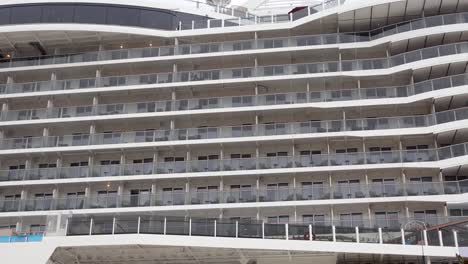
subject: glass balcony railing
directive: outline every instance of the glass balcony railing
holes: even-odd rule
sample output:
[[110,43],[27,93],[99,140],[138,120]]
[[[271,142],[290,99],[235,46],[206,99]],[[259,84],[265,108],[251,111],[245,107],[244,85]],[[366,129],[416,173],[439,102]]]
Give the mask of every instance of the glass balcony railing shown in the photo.
[[6,235],[8,236],[2,235],[0,237],[0,243],[7,243],[28,242],[40,242],[42,241],[45,234],[44,232],[27,232],[23,233],[23,232],[18,233],[14,232],[11,232],[11,235]]
[[[199,160],[168,162],[159,162],[135,164],[100,165],[76,167],[41,168],[10,170],[0,170],[0,181],[12,181],[77,178],[143,175],[203,172],[238,171],[249,171],[269,169],[296,168],[305,168],[329,166],[340,166],[403,163],[428,162],[449,159],[468,155],[468,143],[464,143],[435,149],[431,149],[364,152],[332,154],[324,154],[293,156],[267,157],[214,160]],[[385,196],[386,193],[400,193],[399,191],[381,190],[383,191],[373,190],[368,193],[374,197]],[[349,194],[357,197],[361,194]]]
[[103,195],[94,195],[87,197],[51,198],[53,197],[14,200],[6,199],[0,200],[0,212],[28,211],[65,210],[103,208],[161,206],[188,205],[265,202],[296,201],[317,200],[330,200],[388,197],[460,194],[468,192],[468,180],[449,182],[413,182],[403,183],[399,182],[387,183],[374,183],[338,184],[318,186],[305,186],[294,188],[287,187],[271,188],[245,188],[241,190],[228,190],[224,191],[212,190],[195,190],[188,192],[182,191],[147,193],[136,195],[119,195],[115,194]]
[[91,217],[75,216],[67,219],[66,236],[75,236],[133,234],[145,234],[198,236],[269,239],[300,240],[359,243],[389,244],[411,246],[424,246],[453,247],[466,246],[466,232],[460,227],[468,221],[465,217],[443,217],[433,216],[422,219],[415,217],[411,217],[391,219],[384,219],[372,218],[366,221],[359,219],[349,221],[345,219],[335,220],[327,220],[311,222],[269,223],[258,220],[213,219],[151,216],[127,215],[129,216],[95,216]]
[[254,77],[265,77],[291,75],[311,74],[331,72],[337,72],[384,69],[422,60],[451,55],[460,54],[468,52],[468,42],[444,45],[417,50],[385,58],[350,60],[302,64],[275,65],[254,67],[232,68],[209,70],[165,73],[159,73],[128,76],[116,76],[96,78],[89,78],[73,80],[65,80],[47,81],[28,83],[16,83],[4,85],[0,87],[0,93],[6,94],[17,93],[26,93],[46,91],[78,89],[104,87],[158,84],[164,83],[183,82],[208,81],[226,79],[238,79]]
[[55,136],[35,137],[13,138],[5,138],[0,140],[0,149],[24,149],[79,146],[124,144],[131,143],[145,143],[167,141],[188,141],[192,140],[230,138],[262,136],[271,136],[301,134],[326,133],[353,131],[363,131],[408,128],[427,127],[439,124],[468,119],[468,107],[427,115],[357,119],[348,119],[325,121],[312,121],[284,123],[233,126],[225,127],[213,127],[191,128],[168,130],[153,130],[121,132]]
[[[330,34],[273,38],[253,40],[248,40],[191,44],[172,46],[153,47],[111,50],[98,51],[86,53],[28,58],[15,58],[7,60],[0,60],[0,68],[7,68],[61,64],[68,64],[86,62],[117,60],[171,56],[178,55],[201,54],[221,52],[292,47],[366,42],[396,34],[424,28],[429,28],[444,25],[468,23],[468,13],[458,13],[422,18],[398,23],[370,31],[351,33]],[[209,20],[205,25],[200,25],[205,27],[210,23],[211,28],[217,25],[215,21]],[[267,23],[271,16],[267,16],[262,20],[257,20],[260,23]],[[303,9],[293,16],[298,16],[300,12],[307,13],[307,9]],[[286,15],[286,21],[290,20]],[[192,28],[191,23],[188,27]]]
[[87,105],[63,107],[17,110],[5,111],[0,113],[2,121],[12,121],[78,117],[107,115],[148,113],[213,109],[245,107],[275,105],[284,105],[323,102],[354,100],[372,99],[393,98],[406,97],[422,93],[466,85],[468,84],[468,73],[452,76],[439,78],[421,82],[411,85],[404,86],[337,90],[305,92],[284,93],[272,94],[235,96],[177,100],[155,101],[94,105]]
[[[423,221],[413,218],[403,218],[395,219],[396,225],[392,227],[381,225],[377,220],[352,222],[344,221],[326,221],[307,223],[268,223],[256,220],[248,220],[239,221],[228,219],[211,219],[131,215],[133,216],[114,216],[76,217],[68,218],[66,236],[87,236],[92,235],[145,234],[225,237],[238,238],[249,238],[295,240],[302,240],[338,242],[388,244],[412,246],[425,246],[456,247],[465,245],[466,235],[464,231],[457,229],[456,221],[460,223],[466,223],[466,218],[435,217],[429,221]],[[421,222],[421,228],[416,228],[405,224],[416,222]],[[442,224],[441,229],[432,228]]]

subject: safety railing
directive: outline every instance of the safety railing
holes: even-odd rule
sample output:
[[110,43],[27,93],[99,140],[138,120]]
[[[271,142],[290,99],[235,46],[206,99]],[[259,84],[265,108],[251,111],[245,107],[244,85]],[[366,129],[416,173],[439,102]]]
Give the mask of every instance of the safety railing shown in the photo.
[[414,182],[404,183],[400,182],[388,183],[356,183],[342,184],[338,183],[330,185],[324,184],[292,188],[288,187],[270,188],[270,187],[234,189],[222,191],[217,189],[181,191],[158,191],[154,193],[145,193],[133,195],[129,194],[123,194],[119,195],[115,193],[85,196],[77,196],[61,198],[45,197],[37,198],[15,199],[5,198],[0,201],[0,212],[31,211],[65,210],[134,207],[165,206],[216,204],[251,203],[298,201],[329,200],[393,197],[423,196],[460,194],[468,192],[468,179],[463,181],[441,182]]
[[146,74],[142,75],[120,76],[112,76],[96,78],[89,78],[70,80],[62,80],[46,81],[27,83],[15,83],[4,85],[0,88],[0,92],[4,94],[17,93],[29,93],[33,92],[78,89],[105,87],[113,87],[139,85],[151,85],[165,83],[173,83],[235,79],[292,75],[315,74],[319,73],[385,69],[417,61],[434,58],[458,54],[462,54],[468,52],[468,43],[464,42],[460,43],[444,45],[417,50],[385,58],[350,60],[301,64],[275,65],[253,67],[231,68],[178,72]]
[[40,168],[9,170],[0,170],[0,181],[11,181],[57,179],[96,177],[165,174],[200,172],[231,171],[249,171],[269,169],[300,168],[305,168],[329,166],[346,166],[351,165],[405,163],[438,161],[468,155],[468,143],[464,143],[433,149],[403,150],[328,154],[318,154],[294,156],[264,157],[253,158],[200,160],[165,162],[154,162],[139,164],[130,164],[100,165],[76,167]]
[[40,242],[42,241],[45,234],[44,232],[11,232],[13,231],[9,232],[12,234],[8,235],[0,235],[0,243],[7,243],[26,242]]
[[[296,36],[292,37],[272,38],[223,42],[216,42],[154,47],[107,50],[75,54],[66,54],[51,56],[20,58],[22,57],[0,60],[0,68],[9,68],[31,66],[62,64],[69,64],[87,62],[117,60],[158,57],[178,55],[200,54],[222,52],[263,49],[324,45],[366,42],[396,34],[425,28],[429,28],[444,25],[468,23],[468,13],[457,13],[428,17],[397,23],[373,30],[364,32],[314,35]],[[208,20],[211,26],[215,25],[212,21]]]
[[190,128],[166,130],[154,130],[85,134],[53,136],[11,138],[5,138],[0,140],[0,149],[24,149],[81,146],[102,145],[137,143],[145,143],[169,141],[186,141],[211,139],[249,137],[327,133],[351,131],[366,131],[408,128],[429,127],[438,124],[468,119],[468,107],[458,109],[450,110],[427,115],[392,117],[369,118],[361,119],[346,119],[336,120],[281,123],[219,127]]
[[156,101],[148,101],[140,102],[73,106],[15,110],[6,111],[0,112],[2,121],[11,121],[77,117],[92,116],[126,114],[134,114],[179,111],[231,108],[243,107],[298,104],[322,102],[371,99],[394,98],[406,97],[427,92],[467,85],[468,83],[468,74],[462,74],[429,80],[409,85],[403,86],[336,90],[324,91],[301,92],[237,96],[174,100]]
[[[380,227],[373,225],[364,225],[362,221],[357,226],[353,223],[324,221],[316,223],[270,223],[252,220],[248,221],[239,221],[227,219],[206,219],[148,216],[134,216],[100,217],[96,216],[87,218],[81,217],[72,217],[67,220],[66,236],[108,235],[131,234],[146,234],[169,235],[223,237],[240,238],[273,239],[310,241],[364,243],[429,246],[450,247],[459,247],[459,241],[456,229],[431,230],[422,222],[420,228],[407,226],[397,227]],[[403,221],[407,223],[420,221],[409,218]],[[450,220],[446,217],[445,222]]]

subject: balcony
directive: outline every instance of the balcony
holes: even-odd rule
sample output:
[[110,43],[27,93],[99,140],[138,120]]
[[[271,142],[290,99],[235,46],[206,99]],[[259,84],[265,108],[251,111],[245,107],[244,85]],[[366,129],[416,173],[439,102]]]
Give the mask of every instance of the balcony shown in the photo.
[[94,105],[88,105],[34,109],[14,110],[1,112],[1,121],[14,121],[78,117],[111,115],[134,114],[166,112],[187,111],[213,109],[279,105],[303,104],[310,103],[340,101],[372,99],[395,98],[407,97],[427,92],[467,85],[468,83],[468,74],[462,74],[453,76],[440,78],[426,81],[406,86],[353,89],[323,91],[303,92],[254,95],[219,97],[193,99],[138,102],[132,103],[125,103]]
[[460,43],[444,45],[417,50],[401,54],[386,58],[351,60],[302,64],[273,65],[267,66],[232,68],[180,72],[160,73],[125,76],[113,76],[97,78],[89,78],[70,80],[64,80],[48,81],[28,83],[16,83],[5,85],[1,88],[3,94],[40,92],[92,88],[140,85],[152,85],[166,83],[179,83],[203,81],[212,81],[232,79],[236,80],[248,78],[312,74],[338,72],[374,70],[386,69],[418,61],[434,58],[458,54],[463,54],[468,52],[468,43],[464,42]]
[[0,181],[15,181],[77,178],[143,175],[185,173],[191,173],[229,171],[249,171],[292,168],[312,168],[316,167],[387,164],[425,162],[439,161],[468,155],[468,143],[464,143],[435,149],[406,150],[396,151],[385,151],[365,152],[295,156],[264,157],[235,159],[198,160],[167,162],[159,162],[136,164],[102,165],[75,167],[42,168],[11,170],[0,170]]
[[115,194],[60,198],[49,198],[15,199],[17,200],[6,199],[0,200],[0,212],[30,211],[66,210],[89,209],[163,206],[200,205],[254,203],[297,201],[332,200],[372,198],[444,195],[468,193],[468,180],[450,182],[420,182],[396,183],[343,184],[303,186],[295,188],[285,187],[275,188],[263,187],[258,189],[254,188],[247,188],[240,190],[228,190],[224,191],[214,190],[203,191],[195,190],[187,192],[183,191],[175,191],[171,192],[161,191],[152,194],[148,193],[136,195],[119,195]]
[[[370,31],[364,32],[299,36],[283,38],[278,38],[205,43],[155,47],[108,50],[77,54],[67,54],[54,56],[26,58],[17,58],[0,61],[0,68],[10,68],[34,66],[41,66],[61,64],[73,64],[85,62],[113,61],[129,59],[150,58],[165,57],[177,55],[187,55],[228,52],[236,51],[266,49],[293,47],[300,47],[321,45],[344,44],[366,42],[397,34],[420,29],[453,24],[468,23],[468,13],[458,13],[428,17],[394,24]],[[210,21],[210,26],[214,26],[216,22]]]
[[217,127],[190,128],[167,130],[153,130],[122,132],[87,134],[55,136],[13,138],[5,138],[0,140],[0,149],[6,150],[15,149],[56,148],[78,146],[109,145],[118,144],[163,142],[168,141],[185,141],[215,139],[241,138],[288,135],[313,134],[321,134],[341,132],[382,130],[430,127],[436,125],[468,119],[468,107],[463,108],[438,112],[434,114],[413,116],[393,117],[386,117],[362,119],[348,119],[325,121],[310,121],[302,122],[282,123]]
[[[456,226],[466,223],[466,219],[437,218],[432,221],[434,225],[421,222],[425,226],[421,229],[406,227],[405,223],[409,223],[420,220],[409,218],[397,219],[398,225],[394,227],[380,226],[372,222],[348,223],[341,221],[330,221],[315,223],[296,223],[276,224],[253,220],[249,221],[238,221],[226,219],[205,219],[151,216],[103,216],[99,217],[73,217],[68,219],[66,236],[74,236],[134,234],[148,234],[221,237],[271,239],[294,240],[307,240],[337,242],[368,243],[402,245],[419,245],[447,247],[457,247],[465,244],[465,232],[457,230]],[[457,237],[460,231],[461,239]]]

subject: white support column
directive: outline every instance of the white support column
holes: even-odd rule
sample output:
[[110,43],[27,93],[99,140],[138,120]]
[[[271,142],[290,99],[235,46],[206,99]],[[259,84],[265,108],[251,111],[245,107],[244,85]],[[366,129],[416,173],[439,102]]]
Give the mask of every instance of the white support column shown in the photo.
[[217,221],[215,218],[214,223],[214,237],[218,236],[217,235]]
[[263,220],[262,225],[262,239],[265,239],[265,224]]
[[285,232],[286,240],[289,240],[289,226],[287,222],[285,225]]
[[189,236],[192,236],[192,218],[190,218],[189,221]]
[[17,233],[22,232],[22,224],[23,226],[22,222],[22,218],[19,218],[16,222],[16,226],[15,230]]
[[373,222],[372,213],[372,211],[370,207],[370,204],[367,205],[368,213],[368,217],[369,223],[372,227]]
[[141,217],[139,215],[138,219],[137,228],[137,234],[140,234],[141,221]]
[[96,78],[96,86],[100,86],[101,84],[101,80],[102,74],[101,76],[101,71],[102,70],[98,69],[97,68],[95,76]]
[[457,249],[459,247],[458,240],[458,234],[456,230],[453,230],[454,244]]
[[334,225],[334,210],[333,205],[330,205],[330,214],[332,225]]
[[178,71],[178,66],[175,62],[173,65],[173,78],[172,76],[173,80],[171,81],[175,81],[176,79],[176,78]]
[[5,101],[2,105],[2,111],[4,112],[8,111],[9,107],[9,104],[6,102]]
[[401,230],[401,236],[402,242],[401,240],[402,245],[405,245],[406,244],[405,239],[405,233],[403,227]]
[[383,244],[383,239],[382,228],[379,227],[378,229],[379,237],[379,243],[382,244]]
[[444,246],[443,241],[442,231],[440,230],[438,230],[438,237],[440,245],[442,248]]
[[14,82],[14,80],[12,76],[8,76],[7,78],[6,85],[7,83],[7,88],[6,86],[7,92],[9,88],[10,90]]
[[49,128],[45,127],[46,128],[43,128],[42,136],[44,137],[48,137],[49,135]]
[[356,242],[359,243],[360,243],[359,234],[359,228],[357,225],[355,228]]
[[428,241],[427,232],[426,230],[423,230],[423,234],[424,244],[426,247],[428,245]]
[[332,225],[332,234],[333,242],[336,242],[336,230],[335,225]]
[[114,216],[113,218],[112,233],[113,236],[115,233],[115,227],[116,219]]
[[313,225],[309,224],[309,231],[308,229],[309,233],[309,239],[310,241],[314,240],[313,235],[312,226]]
[[238,238],[239,231],[238,222],[237,220],[235,223],[235,230],[236,232],[235,237]]
[[94,219],[92,218],[91,217],[89,231],[89,235],[92,235],[92,230],[94,222]]
[[53,188],[52,193],[52,198],[54,199],[58,199],[59,197],[59,191],[58,187],[54,187],[56,188]]
[[359,99],[362,99],[361,88],[361,82],[359,78],[357,81],[358,95]]

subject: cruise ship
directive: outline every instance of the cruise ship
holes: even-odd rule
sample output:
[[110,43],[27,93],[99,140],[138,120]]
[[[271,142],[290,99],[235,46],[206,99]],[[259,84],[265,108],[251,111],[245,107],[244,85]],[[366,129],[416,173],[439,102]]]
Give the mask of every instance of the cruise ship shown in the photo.
[[355,0],[293,1],[265,0],[228,1],[154,0],[2,0],[0,10],[0,264],[300,264],[311,263],[453,264],[468,261],[468,0]]

